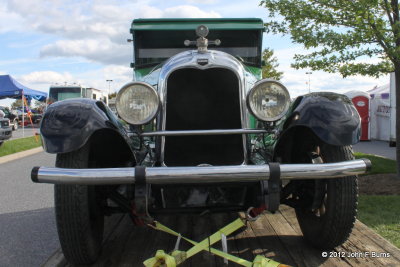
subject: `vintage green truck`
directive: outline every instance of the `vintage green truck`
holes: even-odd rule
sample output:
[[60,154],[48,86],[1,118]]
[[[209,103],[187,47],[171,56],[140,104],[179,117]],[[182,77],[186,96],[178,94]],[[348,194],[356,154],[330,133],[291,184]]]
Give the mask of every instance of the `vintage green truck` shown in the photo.
[[195,212],[224,212],[245,211],[250,220],[264,210],[275,212],[281,203],[294,207],[305,238],[311,245],[326,249],[340,245],[347,239],[355,221],[357,202],[357,174],[365,173],[370,166],[370,161],[353,159],[351,145],[358,142],[360,135],[360,118],[351,101],[345,96],[333,93],[314,93],[301,96],[291,102],[289,91],[281,82],[269,79],[261,79],[261,56],[264,27],[262,19],[250,18],[224,19],[134,19],[131,28],[134,59],[134,79],[120,89],[116,102],[118,116],[129,125],[129,130],[102,102],[86,99],[66,100],[52,104],[45,113],[41,126],[43,145],[47,152],[57,154],[56,168],[36,167],[31,171],[34,182],[55,184],[55,204],[58,232],[63,252],[68,261],[75,264],[87,264],[95,262],[101,250],[104,217],[116,213],[128,213],[136,224],[150,223],[157,214]]

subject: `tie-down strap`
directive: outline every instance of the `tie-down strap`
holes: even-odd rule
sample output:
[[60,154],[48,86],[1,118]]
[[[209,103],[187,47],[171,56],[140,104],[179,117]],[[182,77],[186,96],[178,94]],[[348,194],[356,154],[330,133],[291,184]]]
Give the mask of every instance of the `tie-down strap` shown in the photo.
[[239,218],[238,219],[230,223],[199,243],[182,236],[178,233],[156,221],[154,225],[148,225],[157,230],[165,232],[183,239],[192,244],[194,246],[187,251],[175,250],[169,254],[166,253],[162,250],[158,250],[155,256],[143,262],[146,267],[156,267],[161,266],[170,267],[174,267],[182,263],[187,259],[202,251],[202,250],[211,252],[213,254],[243,266],[250,267],[282,267],[287,266],[274,261],[259,255],[251,262],[210,247],[212,245],[221,240],[222,236],[223,235],[227,236],[245,225],[244,221]]

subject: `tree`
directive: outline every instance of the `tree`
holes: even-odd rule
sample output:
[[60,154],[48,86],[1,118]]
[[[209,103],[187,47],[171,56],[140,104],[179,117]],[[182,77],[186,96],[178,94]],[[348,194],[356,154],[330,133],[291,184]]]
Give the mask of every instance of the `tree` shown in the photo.
[[14,110],[18,109],[22,109],[22,100],[20,99],[18,99],[14,101],[11,105],[11,109]]
[[37,101],[35,100],[34,106],[37,111],[42,112],[44,111],[46,107],[46,103],[45,102]]
[[108,95],[109,100],[110,99],[115,98],[117,95],[117,93],[115,92]]
[[[295,62],[291,65],[296,68],[309,68],[313,70],[321,70],[333,73],[339,72],[344,77],[358,74],[376,77],[394,71],[396,79],[396,103],[400,103],[400,33],[399,4],[398,0],[269,0],[263,0],[259,4],[268,9],[270,20],[266,24],[267,32],[278,34],[290,34],[293,42],[303,44],[309,54],[295,55]],[[397,147],[396,151],[398,176],[400,177],[400,118],[400,109],[396,108],[396,130]]]
[[278,71],[277,68],[279,65],[277,59],[274,55],[274,51],[271,49],[267,48],[263,50],[262,55],[262,59],[264,62],[264,64],[262,68],[262,78],[268,78],[272,79],[279,80],[283,77],[283,72]]

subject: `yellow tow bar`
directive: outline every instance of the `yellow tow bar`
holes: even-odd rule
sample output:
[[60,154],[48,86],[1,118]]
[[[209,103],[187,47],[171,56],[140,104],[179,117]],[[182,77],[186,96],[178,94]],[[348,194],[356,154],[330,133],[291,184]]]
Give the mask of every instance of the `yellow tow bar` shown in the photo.
[[155,257],[150,258],[143,262],[146,267],[174,267],[182,263],[187,259],[202,251],[202,250],[209,251],[214,254],[228,260],[247,267],[283,267],[287,266],[260,255],[256,256],[253,262],[248,261],[213,248],[210,246],[221,240],[223,236],[227,236],[245,225],[244,220],[239,218],[219,230],[207,238],[200,242],[196,242],[180,235],[180,234],[156,221],[155,220],[154,225],[148,225],[157,230],[165,232],[183,239],[192,244],[194,246],[186,251],[175,250],[169,254],[164,252],[163,250],[157,250]]

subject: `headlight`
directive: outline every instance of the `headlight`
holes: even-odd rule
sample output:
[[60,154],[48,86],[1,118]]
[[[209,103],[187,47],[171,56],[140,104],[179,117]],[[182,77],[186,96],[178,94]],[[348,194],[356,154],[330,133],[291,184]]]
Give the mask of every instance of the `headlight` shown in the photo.
[[262,80],[257,82],[254,86],[249,92],[247,96],[247,104],[252,114],[260,120],[265,121],[271,122],[276,121],[283,117],[289,108],[290,102],[290,96],[288,90],[279,82],[272,80]]
[[154,118],[158,111],[160,103],[159,97],[155,89],[151,86],[145,83],[141,82],[131,82],[122,87],[117,96],[116,101],[116,108],[119,115],[122,119],[131,124],[136,125],[140,125],[145,124],[149,122]]

